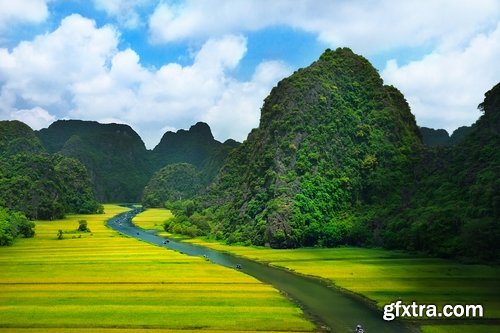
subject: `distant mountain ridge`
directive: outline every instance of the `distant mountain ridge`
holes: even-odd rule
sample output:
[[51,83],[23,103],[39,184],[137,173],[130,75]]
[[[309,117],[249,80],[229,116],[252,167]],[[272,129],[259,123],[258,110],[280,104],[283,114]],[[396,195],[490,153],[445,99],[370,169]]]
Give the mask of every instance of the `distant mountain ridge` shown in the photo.
[[469,126],[463,126],[456,129],[450,136],[446,130],[442,129],[434,129],[426,127],[419,127],[420,132],[422,137],[422,142],[429,146],[448,146],[455,145],[462,142],[471,130],[473,128]]
[[169,164],[182,163],[190,163],[200,170],[205,181],[209,182],[219,170],[227,154],[236,145],[231,141],[223,144],[215,140],[208,125],[200,122],[193,126],[187,131],[167,132],[157,146],[152,150],[147,150],[141,138],[130,126],[121,124],[103,124],[93,121],[71,120],[58,120],[45,129],[35,132],[45,148],[51,152],[57,152],[77,159],[85,165],[90,175],[97,198],[102,202],[137,202],[141,200],[143,189],[156,171]]

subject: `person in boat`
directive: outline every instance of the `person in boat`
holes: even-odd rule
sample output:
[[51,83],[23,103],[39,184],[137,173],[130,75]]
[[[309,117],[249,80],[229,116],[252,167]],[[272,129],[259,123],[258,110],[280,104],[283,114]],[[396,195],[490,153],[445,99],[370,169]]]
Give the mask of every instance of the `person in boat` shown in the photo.
[[359,333],[364,333],[364,331],[361,325],[359,323],[356,327],[356,331],[354,332]]

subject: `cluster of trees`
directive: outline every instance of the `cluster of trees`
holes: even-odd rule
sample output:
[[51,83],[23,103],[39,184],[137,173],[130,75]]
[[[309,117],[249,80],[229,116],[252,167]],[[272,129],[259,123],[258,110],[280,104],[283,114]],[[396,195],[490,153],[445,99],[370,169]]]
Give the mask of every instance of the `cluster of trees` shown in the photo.
[[22,213],[18,212],[13,212],[6,209],[0,207],[0,246],[10,245],[14,242],[15,238],[20,237],[29,238],[35,236],[35,226],[34,222],[29,221]]
[[76,160],[59,155],[55,155],[44,153],[35,154],[29,153],[22,153],[11,156],[7,159],[0,159],[0,206],[21,212],[31,219],[51,220],[61,218],[68,213],[95,213],[102,212],[102,207],[96,200],[93,193],[88,175],[83,165]]
[[200,214],[196,202],[192,200],[177,200],[175,201],[168,201],[164,204],[166,208],[172,211],[175,216],[164,223],[164,230],[171,233],[187,235],[191,237],[203,236],[208,235],[211,229],[209,223],[213,217],[205,210],[205,214]]
[[[385,247],[423,251],[445,257],[459,257],[486,260],[498,260],[500,253],[500,179],[500,82],[486,93],[484,101],[479,107],[483,114],[470,130],[468,134],[461,143],[451,147],[424,148],[421,152],[414,169],[415,180],[408,189],[407,198],[404,202],[396,202],[384,208],[374,205],[365,209],[366,214],[374,216],[382,223],[383,228],[372,228],[380,231]],[[365,216],[360,218],[360,222],[376,220]]]

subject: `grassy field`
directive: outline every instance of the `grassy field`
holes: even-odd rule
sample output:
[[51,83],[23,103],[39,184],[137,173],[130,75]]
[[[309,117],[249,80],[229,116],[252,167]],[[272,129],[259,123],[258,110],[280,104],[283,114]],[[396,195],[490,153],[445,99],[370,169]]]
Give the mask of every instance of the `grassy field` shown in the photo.
[[[407,303],[414,301],[421,304],[481,304],[484,308],[486,318],[500,320],[500,266],[467,265],[447,260],[410,256],[404,253],[377,249],[346,248],[326,249],[297,249],[283,250],[255,247],[233,246],[198,239],[194,239],[189,242],[232,253],[241,256],[289,269],[301,274],[316,276],[330,281],[337,286],[361,295],[375,302],[378,308],[399,299]],[[431,325],[423,327],[424,332],[431,333],[455,332],[459,333],[480,332],[498,332],[500,325],[447,325],[443,318],[443,325]]]
[[132,222],[139,227],[147,230],[151,230],[164,231],[163,224],[166,220],[170,219],[173,215],[169,210],[163,209],[154,208],[150,208],[145,211],[139,214],[132,219]]
[[[104,215],[71,216],[64,220],[37,223],[35,239],[18,239],[13,246],[0,248],[0,332],[54,332],[58,333],[79,332],[133,333],[145,328],[147,332],[194,332],[202,329],[210,332],[295,331],[314,331],[314,326],[304,319],[301,311],[273,288],[235,270],[222,267],[196,257],[191,257],[124,237],[104,226],[104,220],[127,209],[107,204]],[[78,222],[81,218],[87,220],[91,233],[77,233]],[[56,239],[59,228],[64,231],[62,240]]]

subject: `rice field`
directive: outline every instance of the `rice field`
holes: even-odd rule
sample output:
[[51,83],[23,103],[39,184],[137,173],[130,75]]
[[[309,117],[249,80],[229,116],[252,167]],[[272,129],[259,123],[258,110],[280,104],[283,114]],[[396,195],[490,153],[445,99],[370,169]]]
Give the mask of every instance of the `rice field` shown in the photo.
[[166,220],[170,219],[173,215],[170,211],[166,209],[156,208],[150,208],[135,216],[132,220],[134,224],[143,229],[150,230],[164,231],[163,224]]
[[[228,252],[251,259],[266,262],[272,265],[288,269],[298,273],[327,279],[334,285],[362,296],[374,302],[380,308],[399,299],[408,304],[414,301],[421,304],[481,304],[484,309],[484,318],[500,321],[500,266],[468,265],[448,260],[411,256],[400,252],[377,249],[347,248],[324,249],[318,248],[281,250],[259,247],[231,246],[199,239],[193,239],[189,242]],[[443,319],[443,325],[431,325],[423,327],[423,331],[429,333],[455,332],[460,333],[498,331],[500,324],[484,325],[446,325],[446,319]],[[464,319],[464,323],[470,324],[472,322]]]
[[[244,332],[263,331],[295,332],[314,331],[314,325],[304,319],[302,311],[272,287],[261,283],[253,278],[235,270],[222,267],[196,257],[191,257],[121,236],[104,225],[105,220],[127,209],[107,204],[103,215],[75,215],[59,221],[37,221],[35,239],[18,239],[12,247],[0,247],[0,333],[7,332],[31,333],[36,332],[99,332],[114,333],[157,332],[184,333],[204,330],[211,333],[222,332]],[[75,232],[81,219],[87,220],[91,233]],[[57,234],[59,229],[63,230],[63,239],[59,240]]]

